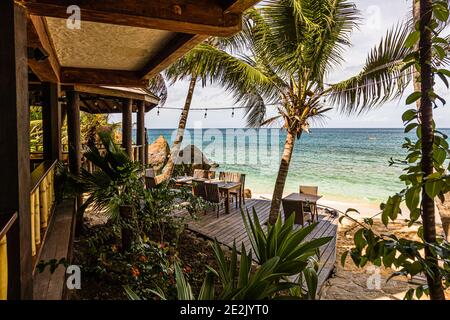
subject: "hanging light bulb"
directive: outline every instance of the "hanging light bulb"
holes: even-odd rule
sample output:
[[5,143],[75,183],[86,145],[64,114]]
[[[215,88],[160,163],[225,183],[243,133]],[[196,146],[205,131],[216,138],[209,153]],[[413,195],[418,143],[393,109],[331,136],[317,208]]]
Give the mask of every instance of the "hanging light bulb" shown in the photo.
[[205,118],[207,118],[207,110],[209,109],[205,109],[204,119]]
[[158,106],[157,111],[157,116],[159,116],[160,112],[160,108]]
[[232,118],[234,118],[235,112],[233,107],[232,109],[232,116],[231,114]]

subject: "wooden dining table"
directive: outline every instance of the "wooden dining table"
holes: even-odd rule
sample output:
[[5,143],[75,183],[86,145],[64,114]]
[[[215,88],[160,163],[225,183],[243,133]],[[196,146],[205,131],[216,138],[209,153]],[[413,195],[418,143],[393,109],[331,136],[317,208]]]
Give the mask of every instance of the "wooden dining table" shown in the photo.
[[193,180],[202,181],[206,183],[214,183],[218,185],[219,191],[223,193],[226,199],[225,204],[225,213],[228,214],[230,213],[230,193],[234,191],[238,193],[238,199],[237,203],[241,209],[242,205],[242,184],[239,182],[229,182],[216,179],[201,178],[187,177],[180,177],[175,179],[175,183],[180,186],[185,185],[192,185]]

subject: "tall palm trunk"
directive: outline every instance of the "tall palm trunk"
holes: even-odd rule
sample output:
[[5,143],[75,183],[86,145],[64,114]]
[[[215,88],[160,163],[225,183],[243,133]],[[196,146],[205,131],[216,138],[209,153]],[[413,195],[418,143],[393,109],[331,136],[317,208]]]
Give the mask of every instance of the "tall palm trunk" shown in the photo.
[[197,80],[197,75],[193,74],[190,81],[188,92],[183,110],[180,117],[176,138],[171,148],[171,154],[166,165],[165,166],[161,175],[161,177],[158,177],[158,181],[163,181],[168,179],[172,174],[175,167],[175,160],[178,158],[182,141],[183,141],[184,134],[191,104],[193,95]]
[[[415,26],[420,20],[420,0],[413,0],[413,6],[412,4],[413,13],[412,11],[413,21],[413,31],[415,31]],[[420,71],[418,70],[416,66],[414,66],[413,79],[414,92],[420,92],[421,90],[420,77]],[[416,102],[417,111],[418,110],[420,109],[421,102],[419,98]],[[419,43],[417,43],[414,48],[415,52],[419,50]]]
[[[433,147],[434,135],[432,123],[433,119],[432,104],[429,93],[433,88],[433,78],[431,66],[432,56],[432,47],[431,32],[429,27],[432,16],[432,0],[420,0],[420,13],[421,17],[420,24],[420,62],[421,68],[420,73],[421,77],[421,105],[419,114],[421,125],[422,158],[421,163],[421,168],[425,177],[433,173]],[[429,197],[425,191],[425,185],[422,189],[422,202],[421,200],[424,239],[427,243],[436,243],[435,209],[434,199]],[[433,300],[445,300],[442,283],[437,266],[430,269],[436,275],[432,277],[427,274],[427,280],[429,288],[430,298]],[[435,260],[428,247],[425,248],[425,258],[428,260]]]
[[281,202],[287,176],[296,138],[294,134],[288,130],[284,147],[284,149],[274,189],[271,205],[269,217],[269,224],[275,224],[280,210]]

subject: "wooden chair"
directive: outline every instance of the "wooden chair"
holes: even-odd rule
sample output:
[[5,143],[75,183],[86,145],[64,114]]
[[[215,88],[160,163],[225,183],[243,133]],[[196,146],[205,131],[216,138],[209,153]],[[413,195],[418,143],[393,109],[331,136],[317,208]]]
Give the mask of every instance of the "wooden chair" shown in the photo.
[[[245,182],[245,174],[240,173],[236,172],[220,172],[219,175],[219,180],[221,180],[227,182],[237,182],[241,183],[241,195],[243,203],[245,204],[244,192]],[[234,196],[236,200],[236,206],[237,208],[239,192],[233,191],[229,193],[231,194],[230,195]]]
[[215,171],[204,170],[200,169],[195,169],[193,173],[193,178],[208,179],[214,179],[215,177]]
[[218,184],[212,183],[204,183],[204,185],[206,193],[206,200],[212,204],[214,205],[217,215],[218,218],[219,216],[220,206],[224,204],[225,199],[222,196],[219,190]]
[[[317,207],[315,204],[311,203],[303,203],[303,211],[308,211],[311,213],[312,219],[318,221],[318,216]],[[316,186],[300,186],[299,189],[300,194],[314,195],[318,195],[318,187]]]
[[310,212],[306,211],[303,210],[303,207],[301,202],[284,199],[282,199],[283,212],[286,220],[291,214],[295,214],[295,224],[299,224],[303,226],[304,226],[305,222],[309,222],[309,224],[312,220],[312,216]]
[[195,178],[192,182],[192,192],[194,196],[204,198],[202,199],[206,199],[205,183],[201,180],[195,180]]

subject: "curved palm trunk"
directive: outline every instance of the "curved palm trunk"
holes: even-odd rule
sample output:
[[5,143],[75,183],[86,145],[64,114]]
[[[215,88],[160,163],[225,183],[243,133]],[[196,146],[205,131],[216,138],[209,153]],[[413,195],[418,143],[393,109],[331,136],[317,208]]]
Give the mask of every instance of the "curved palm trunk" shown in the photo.
[[[433,88],[433,79],[431,65],[430,61],[432,60],[431,54],[432,50],[431,32],[429,26],[431,22],[432,14],[432,0],[420,0],[420,11],[421,15],[420,28],[420,36],[421,94],[422,92],[420,112],[421,131],[422,153],[421,168],[425,177],[433,173],[433,149],[434,133],[432,124],[433,120],[432,104],[429,93]],[[422,187],[422,199],[421,204],[422,210],[423,230],[424,240],[428,243],[436,243],[435,205],[434,199],[429,197],[425,191],[425,186]],[[442,284],[442,280],[437,267],[431,267],[431,271],[436,275],[432,277],[427,274],[427,281],[431,300],[445,300]],[[428,246],[425,249],[425,258],[430,261],[435,260]]]
[[171,150],[171,154],[166,165],[165,166],[162,173],[157,180],[162,181],[169,179],[171,176],[175,167],[175,161],[179,154],[182,141],[183,141],[184,133],[188,117],[193,95],[197,80],[197,75],[193,74],[190,81],[188,93],[186,98],[184,107],[180,117],[177,133],[176,139],[173,143]]
[[296,138],[294,134],[288,131],[287,134],[282,157],[274,189],[271,205],[269,217],[269,224],[275,224],[280,210],[281,202],[287,176],[292,155]]

